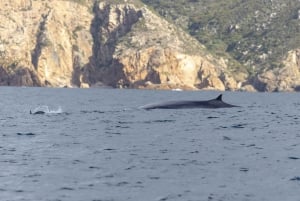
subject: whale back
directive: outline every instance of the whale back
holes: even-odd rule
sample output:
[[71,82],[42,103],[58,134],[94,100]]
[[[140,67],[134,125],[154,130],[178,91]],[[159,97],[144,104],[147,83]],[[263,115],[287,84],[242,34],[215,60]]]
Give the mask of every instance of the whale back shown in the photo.
[[149,110],[154,109],[173,109],[192,108],[209,108],[214,109],[218,108],[222,108],[239,107],[234,105],[233,105],[223,102],[222,98],[222,94],[220,94],[217,98],[209,100],[203,101],[194,101],[190,100],[178,101],[170,101],[158,103],[150,104],[140,107],[143,109]]

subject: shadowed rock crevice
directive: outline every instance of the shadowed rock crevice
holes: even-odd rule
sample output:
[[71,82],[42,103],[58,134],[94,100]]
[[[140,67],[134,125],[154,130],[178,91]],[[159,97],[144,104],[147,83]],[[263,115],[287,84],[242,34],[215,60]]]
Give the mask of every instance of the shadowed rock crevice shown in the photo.
[[0,66],[0,86],[8,86],[9,82],[9,76],[7,72],[4,67]]
[[46,32],[47,30],[46,25],[48,17],[51,11],[50,9],[46,14],[42,14],[41,19],[38,30],[36,36],[36,42],[35,47],[32,51],[31,56],[31,60],[32,64],[36,70],[38,69],[39,59],[41,55],[42,49],[44,47],[48,45],[49,45],[50,42],[48,38],[47,37]]
[[20,67],[14,71],[9,72],[8,73],[6,69],[1,66],[0,67],[0,86],[26,86],[37,87],[41,86],[41,83],[38,77],[35,73],[35,72],[25,67]]
[[[129,33],[132,27],[142,16],[142,12],[136,9],[133,5],[125,4],[118,5],[95,2],[93,8],[94,18],[92,21],[90,31],[92,35],[93,39],[93,54],[90,59],[90,62],[87,66],[86,72],[88,72],[88,80],[92,83],[99,81],[99,74],[95,73],[97,71],[102,74],[108,71],[116,71],[116,68],[122,67],[120,63],[113,58],[118,41],[128,33]],[[115,81],[110,80],[109,83],[114,83]],[[106,76],[100,76],[104,78]],[[122,77],[124,75],[119,75]]]
[[81,68],[80,63],[80,57],[78,56],[73,56],[73,71],[71,81],[72,84],[76,86],[80,87],[80,82],[81,84],[80,79]]
[[31,86],[33,87],[42,86],[42,85],[39,79],[35,73],[33,71],[26,68],[19,68],[21,69],[17,70],[15,74],[11,76],[10,80],[10,84],[8,85],[15,86]]
[[[141,11],[137,11],[133,8],[127,5],[122,5],[123,9],[118,7],[119,6],[102,3],[95,3],[93,10],[95,16],[92,22],[91,27],[91,33],[93,37],[94,41],[93,50],[93,54],[92,58],[102,67],[107,67],[111,65],[113,59],[112,57],[115,50],[115,47],[119,39],[128,33],[131,29],[131,28],[138,20],[142,15]],[[114,12],[111,11],[114,10]]]

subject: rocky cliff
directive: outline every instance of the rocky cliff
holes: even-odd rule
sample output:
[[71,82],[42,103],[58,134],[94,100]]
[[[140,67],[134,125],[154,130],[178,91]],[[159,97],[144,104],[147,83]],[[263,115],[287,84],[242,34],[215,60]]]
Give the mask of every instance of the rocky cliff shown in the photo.
[[92,53],[91,46],[93,43],[89,28],[93,16],[86,6],[67,1],[60,1],[52,0],[44,1],[22,0],[5,0],[0,2],[0,18],[1,22],[0,31],[0,80],[1,85],[49,86],[58,87],[76,85],[80,85],[80,68],[89,61],[89,57]]
[[252,83],[257,90],[260,91],[270,91],[274,92],[281,91],[300,91],[300,49],[296,49],[288,52],[286,58],[283,60],[280,68],[271,69],[261,73],[254,79]]
[[231,76],[226,63],[224,60],[214,58],[194,39],[181,30],[154,14],[144,6],[139,7],[133,4],[115,4],[99,3],[94,9],[95,16],[92,25],[92,31],[94,42],[93,53],[90,64],[86,67],[88,80],[95,83],[99,81],[109,85],[120,87],[132,87],[137,88],[141,87],[156,88],[210,88],[222,90],[229,89],[237,89],[236,81]]
[[[0,31],[0,85],[21,86],[78,87],[104,86],[134,88],[171,89],[175,88],[190,89],[245,90],[274,91],[279,90],[298,90],[299,58],[298,50],[292,51],[282,63],[287,68],[273,69],[262,73],[249,81],[247,71],[232,69],[227,59],[212,56],[206,48],[184,31],[158,16],[143,4],[135,0],[109,1],[83,0],[79,1],[57,0],[39,1],[31,0],[2,0],[0,4],[0,18],[1,22]],[[282,75],[282,80],[278,75]]]
[[0,85],[66,87],[86,87],[104,85],[115,87],[148,88],[178,88],[193,89],[200,88],[224,90],[238,90],[238,82],[243,82],[244,76],[233,76],[224,59],[212,57],[205,48],[194,39],[181,30],[155,14],[141,3],[127,0],[114,3],[107,1],[97,1],[89,0],[76,2],[63,0],[36,1],[32,0],[5,0],[0,2],[0,18],[1,22],[0,31]]

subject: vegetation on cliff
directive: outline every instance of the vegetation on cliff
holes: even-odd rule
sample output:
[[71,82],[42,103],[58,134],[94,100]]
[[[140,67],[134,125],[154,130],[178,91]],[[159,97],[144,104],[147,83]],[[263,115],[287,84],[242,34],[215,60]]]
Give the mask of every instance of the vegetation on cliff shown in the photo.
[[228,54],[253,73],[257,72],[261,72],[266,69],[281,67],[281,61],[290,49],[291,50],[300,47],[300,2],[292,0],[253,0],[249,1],[241,0],[178,0],[143,0],[144,3],[150,5],[164,17],[168,19],[184,29],[206,46],[210,50],[218,55],[225,56]]

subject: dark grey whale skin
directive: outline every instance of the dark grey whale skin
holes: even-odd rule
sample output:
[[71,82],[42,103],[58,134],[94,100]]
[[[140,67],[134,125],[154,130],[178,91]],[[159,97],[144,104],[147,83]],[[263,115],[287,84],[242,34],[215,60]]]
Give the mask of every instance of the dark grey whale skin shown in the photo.
[[240,107],[238,106],[229,104],[222,101],[222,94],[220,94],[217,98],[209,100],[203,101],[194,101],[190,100],[172,101],[164,102],[153,104],[149,104],[141,107],[141,108],[146,110],[159,109],[179,109],[198,108],[206,108],[210,109],[225,108]]
[[30,109],[30,114],[34,115],[39,114],[45,114],[45,112],[43,111],[37,111],[33,113],[32,112]]

